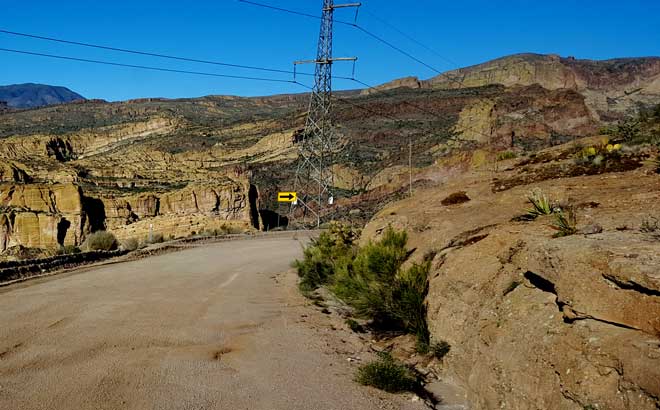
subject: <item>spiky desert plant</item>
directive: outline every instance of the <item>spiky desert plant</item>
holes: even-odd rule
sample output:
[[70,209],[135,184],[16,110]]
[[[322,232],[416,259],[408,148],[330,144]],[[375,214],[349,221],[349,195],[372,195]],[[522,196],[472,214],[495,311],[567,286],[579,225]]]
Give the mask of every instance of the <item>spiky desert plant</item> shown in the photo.
[[555,221],[552,228],[558,231],[555,233],[554,237],[563,237],[572,235],[577,233],[577,219],[575,213],[573,209],[570,208],[566,210],[561,210],[555,213]]
[[528,200],[533,207],[527,211],[528,215],[534,218],[538,216],[545,215],[549,215],[553,213],[553,204],[543,192],[539,190],[533,190],[528,196]]

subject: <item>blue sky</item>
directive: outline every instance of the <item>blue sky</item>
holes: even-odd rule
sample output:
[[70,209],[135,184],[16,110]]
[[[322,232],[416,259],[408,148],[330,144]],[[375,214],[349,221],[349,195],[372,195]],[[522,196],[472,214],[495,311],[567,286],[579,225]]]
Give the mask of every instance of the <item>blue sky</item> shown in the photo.
[[[579,58],[604,59],[616,57],[660,55],[660,0],[556,0],[552,1],[490,0],[443,1],[439,0],[364,0],[358,23],[442,71],[520,52],[555,53]],[[143,1],[1,1],[0,29],[182,56],[291,70],[293,60],[314,58],[320,21],[259,8],[233,0]],[[101,98],[114,101],[143,97],[192,97],[213,94],[224,94],[250,96],[306,91],[295,85],[204,77],[109,67],[0,52],[0,85],[33,82],[67,86],[88,98]],[[335,56],[359,56],[355,77],[375,85],[402,76],[433,77],[434,72],[350,27],[338,25],[335,32]],[[289,76],[149,58],[52,43],[0,34],[0,47],[110,61],[216,73],[290,79]],[[257,0],[262,2],[319,15],[321,0]],[[389,22],[435,50],[441,57],[417,45],[379,21],[374,15]],[[336,64],[335,75],[350,75],[351,64]],[[352,20],[352,11],[338,10],[337,19]],[[355,84],[337,80],[335,88],[355,88]]]

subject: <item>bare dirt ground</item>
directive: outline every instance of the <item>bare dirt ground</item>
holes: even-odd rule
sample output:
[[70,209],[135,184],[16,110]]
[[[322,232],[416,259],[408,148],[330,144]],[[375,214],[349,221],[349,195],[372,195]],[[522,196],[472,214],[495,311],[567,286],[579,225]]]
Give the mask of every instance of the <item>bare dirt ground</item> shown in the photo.
[[301,255],[301,245],[310,236],[284,236],[211,244],[135,261],[84,269],[70,274],[42,279],[0,289],[0,408],[9,410],[58,409],[382,409],[424,408],[422,403],[410,401],[410,396],[396,396],[358,385],[352,380],[355,368],[369,353],[360,337],[347,331],[339,318],[321,313],[298,294],[290,262]]

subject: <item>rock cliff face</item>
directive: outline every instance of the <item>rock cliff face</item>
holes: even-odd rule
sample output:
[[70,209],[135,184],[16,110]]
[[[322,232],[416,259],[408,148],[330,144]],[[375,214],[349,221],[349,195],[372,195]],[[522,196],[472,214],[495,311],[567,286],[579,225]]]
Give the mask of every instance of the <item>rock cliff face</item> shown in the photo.
[[44,248],[55,248],[65,245],[76,245],[80,243],[88,226],[88,216],[83,208],[83,200],[82,193],[79,187],[72,185],[42,185],[36,184],[24,185],[2,184],[0,188],[0,197],[2,212],[0,219],[0,248],[3,252],[10,247],[20,245],[27,247]]
[[[428,302],[429,326],[434,340],[447,340],[452,347],[441,368],[441,379],[466,391],[471,409],[515,408],[570,409],[658,409],[660,402],[660,228],[647,223],[660,217],[658,210],[648,205],[660,201],[660,177],[654,167],[643,166],[644,157],[658,155],[655,148],[638,158],[635,170],[609,173],[600,168],[599,175],[583,176],[584,169],[574,173],[573,143],[538,152],[535,157],[505,162],[497,172],[471,171],[459,173],[447,167],[427,171],[426,180],[442,181],[416,190],[414,198],[398,202],[381,211],[364,230],[367,239],[378,235],[388,224],[408,230],[414,259],[434,254]],[[539,189],[559,205],[575,207],[580,234],[554,239],[553,216],[545,216],[529,222],[519,218],[530,207],[526,198],[532,189]],[[465,191],[470,200],[461,204],[443,205],[443,200],[456,191]],[[596,140],[580,140],[580,144],[591,145]]]
[[251,186],[245,181],[227,179],[213,184],[191,184],[182,189],[162,194],[151,193],[119,198],[109,197],[102,199],[107,228],[121,238],[137,237],[143,240],[150,231],[162,234],[167,237],[183,237],[204,231],[211,231],[232,224],[243,229],[259,228],[259,221],[251,218],[257,203],[250,203],[248,193]]
[[228,224],[249,230],[256,221],[251,220],[251,210],[256,204],[250,204],[248,197],[249,186],[247,182],[227,179],[214,184],[190,185],[180,190],[160,195],[144,194],[131,197],[109,197],[97,198],[85,196],[79,186],[72,184],[45,185],[41,184],[0,184],[0,200],[2,212],[0,216],[0,253],[14,246],[55,250],[61,246],[81,244],[90,232],[101,229],[108,229],[121,239],[134,237],[143,241],[150,232],[175,237],[183,237],[206,230],[218,229]]
[[574,91],[565,89],[549,90],[537,85],[512,88],[512,92],[496,96],[495,98],[478,100],[462,109],[454,130],[464,139],[488,144],[495,147],[505,148],[521,144],[527,147],[538,147],[559,143],[567,137],[593,134],[597,131],[599,122],[594,118],[585,101],[585,97]]

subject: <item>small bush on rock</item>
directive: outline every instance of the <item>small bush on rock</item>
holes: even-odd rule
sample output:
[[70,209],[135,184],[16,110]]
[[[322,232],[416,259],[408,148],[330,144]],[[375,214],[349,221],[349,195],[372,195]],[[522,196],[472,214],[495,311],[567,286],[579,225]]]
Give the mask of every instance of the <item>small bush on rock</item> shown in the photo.
[[116,250],[118,246],[117,240],[113,234],[109,232],[105,231],[98,231],[89,235],[83,243],[82,248],[87,251],[94,251],[98,250],[103,251],[107,251]]
[[153,233],[150,238],[148,235],[146,239],[145,238],[145,243],[148,244],[156,244],[164,242],[164,238],[163,234],[159,233]]
[[644,233],[651,233],[660,232],[660,220],[657,218],[653,217],[650,217],[643,219],[640,227],[640,231]]
[[66,245],[61,247],[57,253],[59,255],[69,255],[74,254],[81,253],[81,249],[78,247],[74,245]]
[[517,155],[515,152],[509,151],[504,151],[497,154],[497,161],[502,161],[510,159],[513,159],[517,157]]
[[137,239],[133,238],[129,238],[121,242],[121,248],[127,251],[135,251],[139,246],[139,242]]
[[450,344],[448,342],[444,341],[440,341],[432,344],[430,348],[431,352],[432,352],[433,356],[440,360],[442,360],[449,352],[451,348]]

